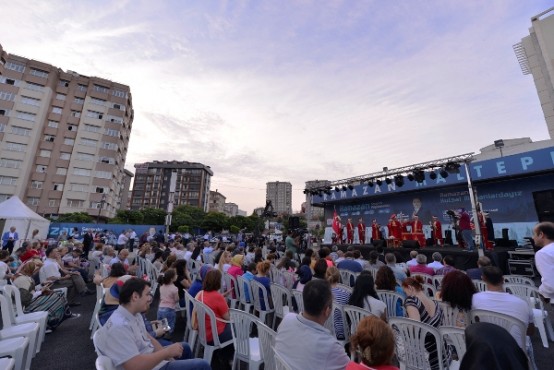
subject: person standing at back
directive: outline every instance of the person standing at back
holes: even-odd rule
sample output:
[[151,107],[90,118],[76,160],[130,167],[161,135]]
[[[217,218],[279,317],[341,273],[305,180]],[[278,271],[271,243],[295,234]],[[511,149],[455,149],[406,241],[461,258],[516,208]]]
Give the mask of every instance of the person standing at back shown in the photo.
[[535,262],[538,272],[542,275],[541,284],[539,287],[539,292],[546,302],[550,302],[554,297],[554,223],[550,222],[543,222],[535,226],[533,233],[533,238],[535,245],[541,248],[535,255]]

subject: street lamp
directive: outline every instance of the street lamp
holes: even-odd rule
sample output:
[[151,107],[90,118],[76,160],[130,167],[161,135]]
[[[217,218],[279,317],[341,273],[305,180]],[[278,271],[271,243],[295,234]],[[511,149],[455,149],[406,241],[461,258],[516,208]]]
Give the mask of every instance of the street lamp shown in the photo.
[[106,201],[106,194],[103,194],[101,198],[100,206],[98,212],[96,223],[98,224],[100,219],[101,213],[101,212]]

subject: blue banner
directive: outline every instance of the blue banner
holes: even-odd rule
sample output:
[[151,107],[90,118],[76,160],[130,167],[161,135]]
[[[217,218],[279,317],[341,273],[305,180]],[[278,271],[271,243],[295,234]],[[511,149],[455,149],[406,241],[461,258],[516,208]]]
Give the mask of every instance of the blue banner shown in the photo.
[[106,224],[84,223],[51,223],[48,232],[48,238],[57,239],[61,232],[66,231],[67,235],[71,235],[74,227],[77,227],[81,236],[88,230],[91,229],[94,233],[105,231],[103,230],[112,231],[117,237],[122,231],[132,229],[136,231],[137,238],[145,232],[149,232],[152,227],[156,231],[161,230],[165,230],[165,226],[161,225],[142,225],[120,224]]

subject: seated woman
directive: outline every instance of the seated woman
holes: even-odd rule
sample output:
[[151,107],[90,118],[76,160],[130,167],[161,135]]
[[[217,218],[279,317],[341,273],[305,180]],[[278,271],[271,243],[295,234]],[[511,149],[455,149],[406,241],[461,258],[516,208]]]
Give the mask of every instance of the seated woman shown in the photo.
[[471,310],[473,296],[476,292],[475,286],[469,276],[458,270],[449,272],[445,275],[441,283],[441,289],[437,294],[437,298],[449,304],[453,308],[460,310],[456,318],[456,327],[464,328],[469,324],[466,320],[467,314],[465,314]]
[[362,308],[370,311],[371,313],[385,321],[386,321],[386,305],[384,302],[380,301],[375,290],[374,280],[370,271],[364,269],[360,274],[356,280],[351,297],[348,304]]
[[25,313],[44,311],[48,311],[47,328],[52,330],[59,326],[64,319],[72,317],[79,317],[79,314],[72,314],[69,309],[67,301],[63,292],[59,291],[50,291],[49,284],[45,284],[40,290],[35,290],[35,282],[32,277],[38,268],[33,261],[27,261],[22,268],[13,281],[13,285],[19,289],[22,304]]
[[[198,293],[195,297],[196,300],[202,302],[214,312],[216,319],[216,331],[221,344],[222,343],[232,339],[232,330],[230,324],[225,322],[230,320],[229,308],[225,299],[219,291],[221,287],[222,273],[217,269],[212,269],[206,273],[203,283],[203,290]],[[220,368],[230,368],[229,361],[233,359],[234,347],[230,345],[214,353],[213,359],[220,362]],[[213,339],[212,328],[210,320],[206,319],[206,339],[208,344],[213,344]],[[196,316],[195,311],[192,316]]]
[[187,262],[181,259],[175,262],[173,266],[175,270],[177,275],[177,279],[174,284],[178,288],[179,300],[179,304],[181,307],[185,307],[184,290],[190,289],[192,282],[186,266]]
[[360,321],[356,333],[351,336],[351,347],[358,355],[361,360],[360,364],[352,361],[347,365],[346,370],[365,370],[369,369],[382,370],[400,370],[396,367],[391,365],[395,347],[395,338],[391,327],[382,320],[373,316],[367,316]]
[[[267,260],[259,263],[258,264],[256,269],[258,273],[254,276],[254,280],[260,283],[265,287],[269,301],[270,306],[272,306],[271,295],[271,281],[268,276],[270,269],[270,264]],[[266,310],[265,303],[263,299],[261,299],[261,310]],[[260,288],[259,294],[260,298],[263,297],[263,293]],[[254,291],[253,294],[257,294]]]
[[[405,300],[406,296],[401,286],[398,284],[393,271],[389,266],[381,266],[377,272],[375,281],[377,290],[385,290],[394,292],[399,293]],[[404,315],[404,309],[401,301],[398,301],[396,308],[396,316],[403,317]]]
[[96,272],[93,280],[96,285],[102,285],[104,289],[104,295],[98,315],[101,326],[105,324],[111,315],[117,308],[119,305],[119,300],[112,295],[111,289],[114,284],[118,279],[126,274],[123,264],[119,263],[114,263],[111,267],[110,273],[108,277],[104,278],[103,279],[99,271]]
[[[339,270],[334,266],[332,266],[327,269],[326,273],[326,277],[327,281],[331,284],[331,287],[333,298],[338,304],[343,305],[347,304],[350,298],[351,294],[347,290],[339,288],[337,284],[339,283],[341,278]],[[334,323],[335,331],[337,339],[341,340],[345,340],[344,325],[340,311],[335,310],[334,315]]]

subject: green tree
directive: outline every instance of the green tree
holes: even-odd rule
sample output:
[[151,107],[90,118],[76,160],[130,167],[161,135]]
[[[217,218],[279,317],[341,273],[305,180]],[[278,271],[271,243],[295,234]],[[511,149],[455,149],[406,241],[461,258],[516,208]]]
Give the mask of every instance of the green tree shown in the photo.
[[144,215],[142,211],[128,210],[118,210],[115,217],[108,222],[114,224],[143,224],[144,220]]
[[177,231],[181,233],[185,233],[189,232],[189,226],[182,225],[177,228]]
[[212,230],[216,232],[222,231],[222,229],[227,228],[228,224],[228,218],[225,214],[217,212],[209,212],[204,218],[202,224],[202,228],[208,230]]
[[165,219],[166,213],[164,210],[153,208],[146,208],[141,211],[143,215],[143,224],[150,225],[161,225],[165,224]]
[[60,215],[57,220],[54,221],[59,222],[64,222],[85,223],[89,223],[93,222],[94,218],[87,213],[85,212],[75,212],[73,213],[69,213]]
[[238,234],[238,233],[241,229],[241,228],[235,225],[231,225],[229,228],[230,233],[233,234]]

